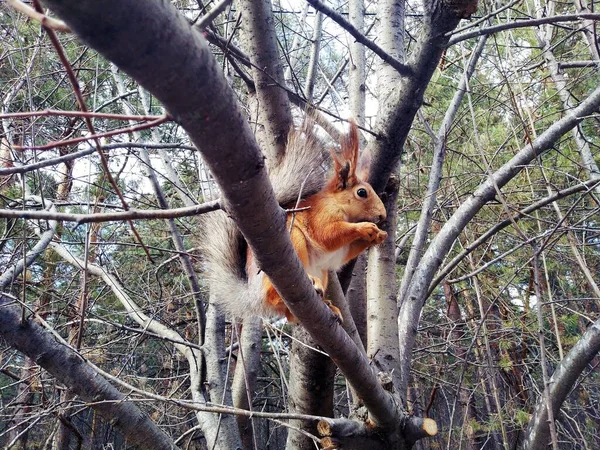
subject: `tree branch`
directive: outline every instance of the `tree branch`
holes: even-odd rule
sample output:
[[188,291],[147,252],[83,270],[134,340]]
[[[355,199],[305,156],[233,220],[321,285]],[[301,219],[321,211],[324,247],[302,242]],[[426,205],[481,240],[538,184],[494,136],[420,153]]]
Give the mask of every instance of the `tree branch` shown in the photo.
[[557,367],[549,381],[549,406],[544,400],[544,396],[540,398],[529,424],[523,448],[529,450],[540,450],[548,448],[549,429],[548,416],[548,407],[552,410],[555,418],[558,414],[560,407],[571,390],[579,376],[600,350],[600,318],[589,327]]
[[519,28],[528,27],[534,27],[546,24],[565,22],[571,22],[578,21],[581,19],[600,20],[600,13],[583,13],[579,14],[560,15],[535,19],[521,20],[503,24],[488,27],[473,31],[455,35],[448,40],[448,47],[462,41],[480,36],[492,34],[502,31]]
[[7,343],[29,357],[85,402],[91,403],[91,407],[122,432],[127,441],[141,449],[158,450],[162,449],[171,450],[177,448],[171,439],[151,421],[149,417],[89,366],[81,356],[68,346],[56,341],[54,337],[46,331],[31,318],[22,323],[19,308],[12,305],[8,298],[0,295],[0,334]]
[[0,209],[0,218],[16,218],[46,220],[52,220],[64,222],[76,222],[78,225],[88,223],[94,223],[129,220],[141,220],[172,219],[182,217],[189,217],[217,210],[221,208],[220,200],[213,201],[188,207],[160,210],[148,210],[130,209],[127,211],[106,213],[88,214],[64,213],[53,211],[35,211],[29,210],[25,211],[16,209]]
[[366,37],[341,15],[318,0],[307,0],[316,10],[321,12],[329,17],[349,33],[359,42],[372,51],[384,61],[394,68],[403,76],[414,76],[414,71],[410,66],[402,63],[385,51],[371,40]]

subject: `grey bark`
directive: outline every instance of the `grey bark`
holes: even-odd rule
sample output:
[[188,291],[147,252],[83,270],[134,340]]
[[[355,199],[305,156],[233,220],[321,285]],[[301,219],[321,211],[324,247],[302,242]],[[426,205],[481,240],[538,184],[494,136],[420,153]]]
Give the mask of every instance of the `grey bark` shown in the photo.
[[[315,415],[329,417],[333,417],[333,379],[335,372],[335,366],[327,355],[315,351],[310,347],[317,347],[316,343],[304,327],[295,327],[293,331],[293,340],[290,358],[289,404],[290,412]],[[290,428],[286,446],[286,450],[312,450],[315,446],[313,439]],[[298,429],[306,431],[312,435],[316,435],[316,422],[293,420],[289,423]]]
[[[445,33],[453,29],[461,19],[452,11],[438,4],[438,8],[432,13],[430,20],[426,20],[420,34],[415,54],[407,63],[415,75],[402,78],[400,82],[393,84],[391,72],[389,76],[389,89],[386,91],[382,89],[380,95],[380,107],[374,131],[379,138],[370,141],[367,149],[373,156],[369,180],[376,192],[382,191],[389,177],[396,169],[402,153],[404,144],[415,116],[422,104],[425,90],[435,70],[448,41]],[[391,21],[381,33],[383,39],[389,39],[399,52],[399,41],[405,31],[393,22],[397,17],[393,14],[401,9],[403,2],[390,0],[389,10],[382,10],[383,17],[388,19],[381,24]]]
[[311,102],[313,98],[314,87],[318,69],[322,32],[322,27],[323,17],[322,13],[317,12],[315,16],[313,28],[313,34],[311,40],[311,50],[304,91],[304,95],[308,102]]
[[[251,316],[244,319],[242,326],[242,333],[238,336],[239,344],[239,349],[232,386],[232,398],[234,407],[248,410],[252,410],[252,401],[255,395],[257,378],[260,371],[260,359],[262,332],[262,319],[255,316]],[[245,449],[262,448],[254,444],[259,437],[254,433],[254,428],[253,419],[245,416],[237,416],[237,421],[243,448]]]
[[346,296],[351,314],[355,324],[357,332],[364,348],[367,346],[367,320],[366,287],[366,254],[360,254],[352,268],[351,274],[351,280],[347,290]]
[[[393,176],[386,187],[385,204],[388,213],[387,218],[381,229],[387,231],[389,236],[381,245],[371,248],[368,255],[367,290],[367,356],[378,371],[386,373],[391,376],[395,386],[399,386],[400,382],[397,364],[399,356],[397,319],[398,311],[396,296],[397,291],[395,255],[395,237],[399,180]],[[404,401],[403,393],[399,393]]]
[[548,383],[549,405],[543,396],[539,399],[538,403],[529,423],[523,448],[527,450],[544,450],[548,448],[550,433],[549,434],[548,408],[556,418],[559,413],[560,407],[583,371],[600,350],[600,319],[591,324],[581,338],[565,356],[565,357],[556,368]]
[[[348,88],[349,92],[350,111],[356,122],[359,126],[365,126],[366,68],[365,50],[364,46],[356,41],[351,41],[349,47],[350,63],[349,80],[349,84]],[[359,32],[363,33],[364,25],[365,6],[363,0],[351,0],[349,3],[349,16],[350,22]]]
[[[208,392],[212,403],[228,405],[232,404],[231,392],[227,385],[227,375],[228,361],[225,357],[225,320],[215,305],[219,301],[212,298],[212,292],[207,313],[207,320],[205,344],[203,350],[206,367],[206,381],[208,385]],[[201,426],[209,444],[209,448],[224,450],[238,450],[242,448],[242,444],[235,417],[231,415],[219,415],[216,421],[212,416],[210,421],[204,420],[203,416],[197,415]],[[205,391],[199,386],[191,386],[199,393]],[[191,372],[199,368],[190,367]],[[202,402],[206,403],[203,397]]]
[[287,93],[280,86],[284,86],[283,71],[278,50],[271,4],[270,0],[239,0],[238,6],[242,15],[242,24],[249,58],[253,65],[252,70],[259,110],[259,126],[265,127],[268,148],[264,149],[268,157],[272,160],[272,164],[276,164],[280,156],[284,154],[287,135],[292,124],[291,110]]

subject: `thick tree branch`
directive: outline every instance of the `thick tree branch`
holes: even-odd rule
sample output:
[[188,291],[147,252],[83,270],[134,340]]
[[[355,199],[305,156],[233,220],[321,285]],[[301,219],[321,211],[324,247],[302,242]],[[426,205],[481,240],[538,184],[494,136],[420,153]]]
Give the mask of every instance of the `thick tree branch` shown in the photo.
[[293,123],[291,115],[290,103],[286,92],[279,87],[284,85],[283,70],[279,56],[274,21],[270,0],[239,0],[238,6],[242,15],[242,24],[245,44],[252,66],[252,70],[258,103],[260,124],[265,127],[267,139],[265,151],[272,164],[276,163],[284,153],[288,133]]
[[401,83],[392,89],[381,104],[374,132],[378,138],[370,141],[367,149],[373,156],[369,180],[377,192],[381,192],[384,188],[390,175],[396,168],[402,154],[403,147],[417,112],[423,103],[424,94],[427,86],[438,65],[440,58],[446,47],[448,38],[443,34],[451,30],[459,23],[460,19],[455,12],[442,7],[424,24],[424,28],[421,32],[417,50],[409,63],[414,72],[413,76],[402,78]]
[[549,382],[549,395],[550,405],[546,404],[544,397],[541,397],[530,421],[523,448],[529,450],[540,450],[548,448],[549,435],[548,408],[550,408],[554,416],[557,417],[560,407],[571,390],[578,378],[588,365],[597,355],[600,350],[600,319],[589,326],[587,330],[567,354],[557,367]]

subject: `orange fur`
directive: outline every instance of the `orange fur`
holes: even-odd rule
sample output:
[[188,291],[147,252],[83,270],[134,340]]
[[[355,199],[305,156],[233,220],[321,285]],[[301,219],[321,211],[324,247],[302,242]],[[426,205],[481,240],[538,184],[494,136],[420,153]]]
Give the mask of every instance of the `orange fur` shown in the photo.
[[[312,281],[317,291],[323,294],[327,286],[329,270],[336,270],[368,248],[379,244],[386,239],[387,233],[379,229],[376,224],[386,219],[385,207],[369,183],[361,179],[357,173],[358,155],[358,130],[356,124],[352,122],[349,135],[343,140],[339,154],[331,150],[335,170],[324,188],[301,202],[298,207],[308,209],[292,213],[288,218],[288,227],[293,223],[291,234],[292,243],[309,277]],[[280,315],[284,315],[291,321],[295,320],[266,275],[263,282],[264,299],[269,309]],[[341,319],[340,310],[324,299],[336,315]],[[368,171],[363,168],[361,172]]]

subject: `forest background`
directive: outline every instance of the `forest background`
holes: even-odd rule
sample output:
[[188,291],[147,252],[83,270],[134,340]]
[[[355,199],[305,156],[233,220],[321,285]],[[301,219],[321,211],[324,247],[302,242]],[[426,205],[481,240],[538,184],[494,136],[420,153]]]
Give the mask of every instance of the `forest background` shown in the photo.
[[[598,112],[600,51],[593,3],[520,0],[504,2],[461,0],[296,1],[86,0],[7,1],[0,3],[0,236],[0,446],[17,449],[135,448],[262,449],[362,448],[501,449],[591,449],[600,447],[599,362],[600,345]],[[364,150],[371,158],[370,182],[386,203],[388,240],[333,277],[328,294],[344,312],[344,324],[338,324],[317,297],[292,250],[281,210],[274,199],[264,165],[274,166],[285,151],[286,133],[309,112],[325,147],[336,145],[352,117],[360,124]],[[301,325],[250,317],[234,322],[213,307],[218,300],[202,272],[202,217],[225,204],[264,269],[288,303]]]

